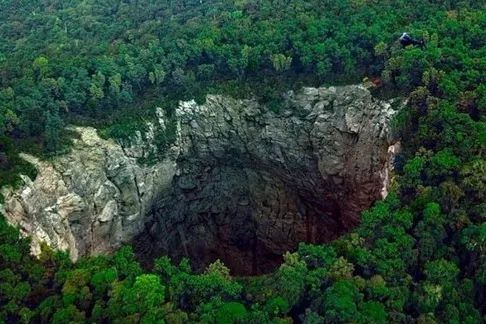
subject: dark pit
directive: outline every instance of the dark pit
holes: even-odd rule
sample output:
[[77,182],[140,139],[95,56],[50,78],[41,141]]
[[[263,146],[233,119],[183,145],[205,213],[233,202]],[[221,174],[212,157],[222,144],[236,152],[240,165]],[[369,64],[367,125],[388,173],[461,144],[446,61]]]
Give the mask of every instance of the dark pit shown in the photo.
[[253,100],[240,101],[216,96],[209,97],[206,104],[184,103],[178,112],[180,123],[180,154],[177,159],[177,172],[169,192],[163,193],[154,205],[144,231],[135,239],[136,253],[145,265],[150,265],[157,256],[168,255],[177,261],[187,256],[195,270],[201,271],[209,264],[218,259],[224,262],[235,276],[255,275],[270,272],[280,265],[284,252],[295,250],[300,242],[315,243],[327,242],[352,229],[359,221],[360,212],[381,197],[389,161],[388,148],[391,144],[387,124],[391,115],[389,104],[372,99],[370,92],[355,86],[350,97],[348,88],[314,89],[309,93],[290,97],[280,113],[267,112]]

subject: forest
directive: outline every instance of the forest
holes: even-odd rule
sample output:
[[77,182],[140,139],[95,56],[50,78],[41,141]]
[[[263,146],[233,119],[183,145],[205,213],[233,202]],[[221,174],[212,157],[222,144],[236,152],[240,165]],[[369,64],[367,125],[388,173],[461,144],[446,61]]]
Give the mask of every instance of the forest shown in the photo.
[[[486,6],[482,1],[466,0],[224,0],[0,0],[0,186],[18,184],[20,173],[35,177],[35,169],[18,157],[18,152],[30,152],[48,159],[69,150],[70,133],[62,127],[71,124],[97,126],[106,137],[128,137],[159,105],[170,117],[178,100],[194,99],[202,101],[207,93],[223,93],[238,97],[255,96],[270,109],[277,110],[281,92],[307,85],[330,85],[359,83],[366,79],[379,83],[375,96],[406,96],[410,99],[395,121],[396,134],[402,139],[403,150],[395,166],[396,182],[391,194],[362,214],[361,224],[351,232],[326,245],[301,244],[297,251],[288,251],[281,266],[271,274],[253,277],[234,277],[222,262],[214,262],[202,274],[192,270],[188,259],[175,265],[167,256],[158,258],[151,269],[142,268],[129,245],[110,255],[91,257],[72,263],[67,254],[45,248],[40,259],[30,256],[29,238],[24,237],[0,215],[0,323],[308,323],[480,323],[486,321],[486,116]],[[397,41],[403,31],[426,41],[426,47],[401,47]]]

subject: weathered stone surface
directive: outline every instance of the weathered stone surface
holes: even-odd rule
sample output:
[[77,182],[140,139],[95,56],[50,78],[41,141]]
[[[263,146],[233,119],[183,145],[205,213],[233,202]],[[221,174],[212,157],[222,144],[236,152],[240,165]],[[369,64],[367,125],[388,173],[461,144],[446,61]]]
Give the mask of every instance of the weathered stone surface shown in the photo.
[[101,139],[94,128],[75,127],[72,129],[80,134],[79,139],[75,139],[71,153],[56,158],[52,161],[42,161],[25,153],[22,157],[33,164],[38,170],[38,177],[34,181],[24,176],[24,186],[16,191],[6,191],[4,208],[7,219],[33,238],[32,248],[35,254],[40,253],[40,243],[43,241],[55,249],[68,250],[75,261],[80,255],[93,254],[110,251],[129,241],[144,228],[145,216],[158,195],[159,191],[169,190],[176,167],[174,158],[162,161],[151,167],[140,166],[134,157],[126,154],[123,147],[113,142]]
[[[386,191],[390,155],[388,151],[391,144],[389,121],[395,112],[389,103],[372,98],[368,90],[360,86],[325,88],[304,88],[299,93],[288,92],[280,113],[273,113],[253,100],[236,100],[221,96],[208,96],[206,104],[198,105],[193,101],[181,103],[176,110],[177,129],[176,140],[166,153],[160,154],[153,140],[157,131],[166,131],[166,119],[161,110],[157,110],[157,122],[148,126],[148,132],[137,134],[130,145],[100,139],[92,128],[75,128],[82,136],[75,142],[72,152],[51,162],[43,162],[29,156],[24,156],[38,167],[39,175],[33,182],[27,178],[22,189],[7,194],[5,210],[8,219],[34,237],[34,251],[38,250],[38,242],[43,241],[56,248],[69,249],[73,258],[83,255],[110,251],[139,234],[135,240],[138,253],[148,258],[165,252],[176,258],[189,256],[198,268],[219,257],[237,273],[245,274],[269,271],[275,266],[284,252],[295,248],[299,241],[326,242],[358,224],[360,211],[368,207]],[[141,166],[135,161],[149,154],[159,155],[158,163],[151,166]]]

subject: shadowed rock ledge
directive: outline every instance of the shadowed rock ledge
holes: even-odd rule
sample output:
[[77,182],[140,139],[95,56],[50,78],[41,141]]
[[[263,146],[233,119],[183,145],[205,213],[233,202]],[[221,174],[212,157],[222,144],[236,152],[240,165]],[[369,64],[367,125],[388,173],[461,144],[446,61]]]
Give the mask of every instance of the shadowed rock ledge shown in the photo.
[[[145,133],[138,133],[129,144],[100,139],[95,129],[74,127],[81,137],[76,138],[71,152],[48,162],[24,155],[40,171],[35,181],[23,176],[24,186],[16,191],[4,189],[5,202],[4,211],[8,220],[33,237],[33,252],[38,253],[41,240],[54,248],[69,250],[73,259],[83,255],[108,252],[134,239],[137,253],[147,261],[160,254],[168,254],[177,259],[188,255],[197,269],[220,257],[237,274],[254,274],[270,271],[278,264],[283,253],[294,248],[302,241],[316,243],[326,242],[349,230],[359,222],[359,213],[386,192],[390,156],[389,147],[393,144],[388,124],[395,111],[388,102],[376,100],[361,86],[305,88],[296,94],[288,92],[279,113],[270,112],[253,100],[236,100],[222,96],[208,96],[205,104],[199,105],[192,101],[182,102],[176,110],[176,141],[162,153],[154,143],[155,133],[167,131],[162,110],[157,110],[158,121],[149,124]],[[149,167],[136,162],[149,155],[157,157],[157,162]]]

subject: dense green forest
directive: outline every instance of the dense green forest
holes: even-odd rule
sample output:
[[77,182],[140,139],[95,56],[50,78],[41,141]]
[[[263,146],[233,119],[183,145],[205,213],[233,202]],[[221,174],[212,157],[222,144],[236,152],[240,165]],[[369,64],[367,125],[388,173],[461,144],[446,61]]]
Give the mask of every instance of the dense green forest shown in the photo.
[[[486,321],[486,165],[484,154],[486,139],[486,5],[481,1],[427,0],[107,0],[0,0],[0,185],[15,184],[19,172],[33,175],[33,170],[16,156],[20,150],[47,156],[61,153],[69,147],[69,134],[61,130],[68,123],[95,125],[108,136],[119,137],[128,135],[156,105],[166,108],[169,117],[178,99],[203,98],[205,93],[225,93],[235,96],[256,96],[271,109],[277,109],[280,92],[301,86],[361,82],[365,77],[382,83],[377,95],[406,95],[411,99],[396,121],[396,132],[402,137],[403,153],[396,167],[397,187],[389,197],[363,213],[361,225],[340,239],[323,246],[302,244],[297,251],[285,254],[284,262],[273,274],[249,278],[233,278],[224,265],[216,261],[203,273],[194,273],[186,259],[176,266],[166,257],[159,258],[151,271],[142,269],[129,246],[112,255],[86,258],[73,265],[67,255],[46,250],[39,260],[29,256],[29,241],[0,217],[0,323],[37,322],[127,322],[288,323],[296,320],[306,323],[383,323],[387,322],[452,323],[477,323]],[[404,30],[426,41],[426,47],[400,47],[396,40]]]

